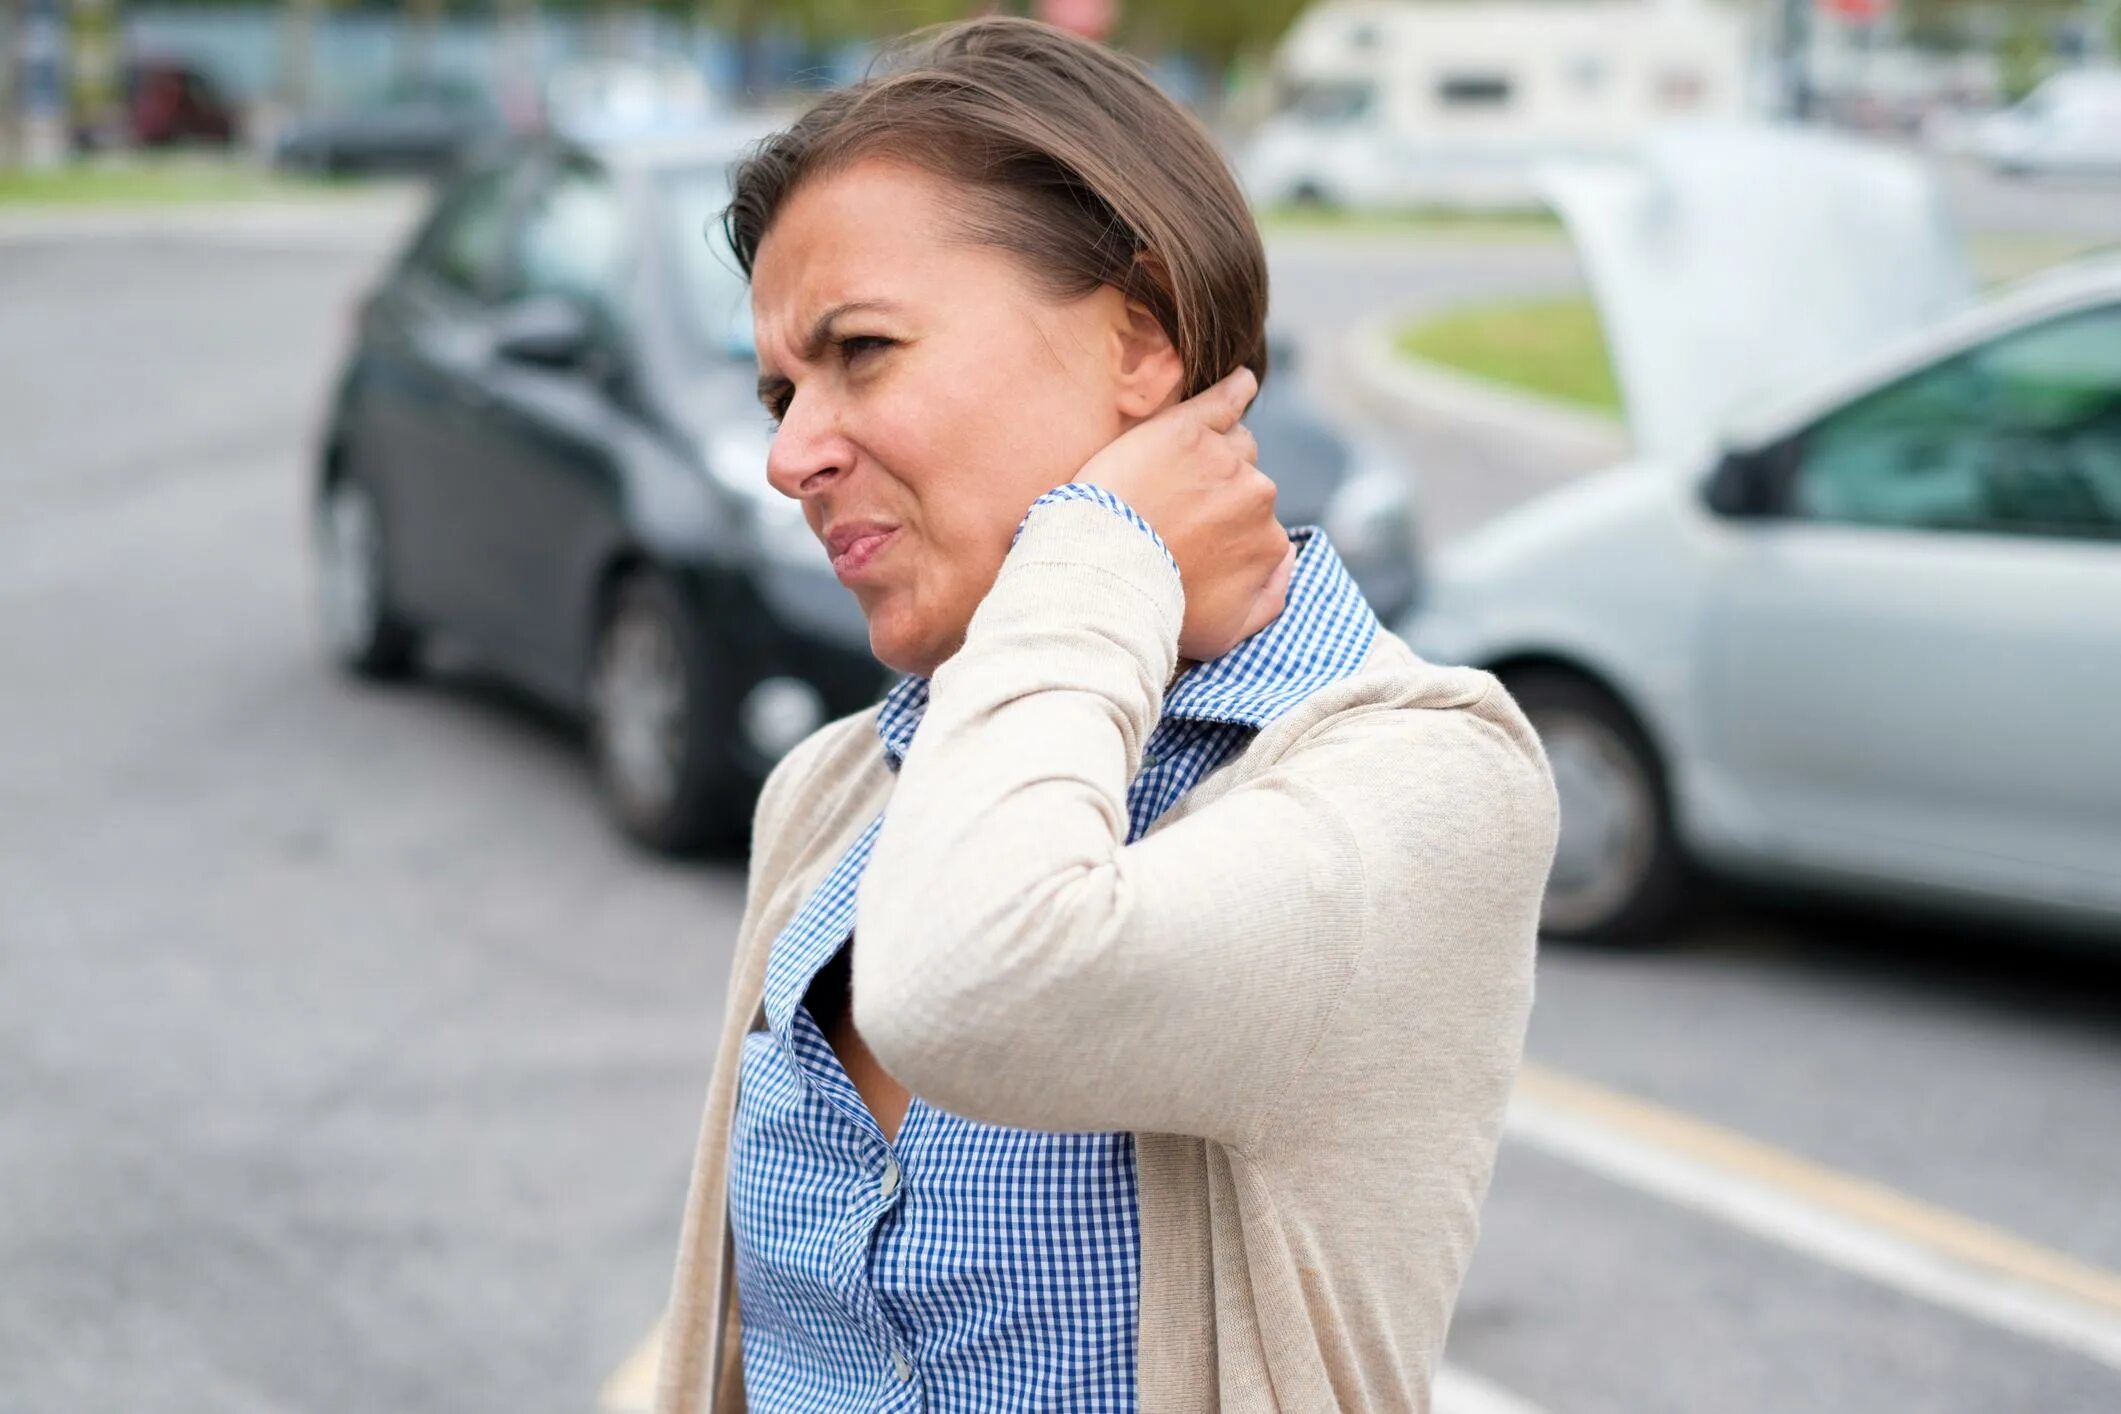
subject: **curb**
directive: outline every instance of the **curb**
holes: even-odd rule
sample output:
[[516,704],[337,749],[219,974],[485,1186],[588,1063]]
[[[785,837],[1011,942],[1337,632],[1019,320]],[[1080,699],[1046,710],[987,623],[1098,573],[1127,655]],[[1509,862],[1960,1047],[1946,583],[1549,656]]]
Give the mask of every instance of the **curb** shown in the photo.
[[1452,371],[1435,364],[1402,356],[1394,348],[1394,334],[1404,315],[1375,317],[1358,326],[1347,339],[1347,367],[1363,395],[1418,418],[1453,421],[1481,434],[1508,438],[1558,465],[1590,469],[1616,464],[1628,456],[1633,445],[1625,426],[1617,420]]

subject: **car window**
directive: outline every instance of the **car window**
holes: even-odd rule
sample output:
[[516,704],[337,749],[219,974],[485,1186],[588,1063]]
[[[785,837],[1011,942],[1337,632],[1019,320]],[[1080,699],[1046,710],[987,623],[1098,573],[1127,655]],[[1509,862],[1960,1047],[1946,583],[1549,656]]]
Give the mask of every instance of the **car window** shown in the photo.
[[492,276],[505,245],[511,170],[493,167],[467,176],[448,196],[415,251],[411,263],[439,281],[473,298],[487,298]]
[[1792,510],[1809,519],[1914,529],[2121,539],[2121,306],[2070,316],[1991,342],[1903,380],[1822,421],[1806,436],[1797,470]]
[[664,174],[657,184],[657,203],[665,236],[670,244],[683,325],[693,349],[714,358],[749,359],[754,355],[749,290],[719,219],[731,198],[726,168],[716,165],[672,170]]
[[1310,82],[1295,86],[1288,94],[1287,107],[1311,125],[1322,127],[1352,125],[1368,115],[1374,105],[1375,91],[1371,85],[1359,82]]
[[618,195],[606,175],[590,164],[570,161],[551,174],[529,201],[519,233],[514,274],[509,293],[516,298],[560,297],[589,308],[610,330],[623,326],[622,284],[626,251],[623,215]]

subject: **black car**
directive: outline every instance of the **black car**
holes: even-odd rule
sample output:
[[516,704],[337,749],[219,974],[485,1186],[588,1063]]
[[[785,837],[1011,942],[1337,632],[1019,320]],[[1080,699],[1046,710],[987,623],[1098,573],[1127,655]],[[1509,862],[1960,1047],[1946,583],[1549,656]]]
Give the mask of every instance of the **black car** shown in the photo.
[[280,136],[274,148],[274,161],[282,167],[323,175],[398,173],[433,175],[449,172],[475,150],[503,136],[506,126],[494,101],[479,87],[436,80],[398,84],[352,106],[305,116],[293,122]]
[[[730,139],[584,146],[547,140],[492,157],[452,181],[362,312],[325,435],[315,502],[322,610],[331,650],[346,667],[373,678],[410,674],[430,631],[468,644],[506,676],[587,721],[600,784],[619,823],[644,844],[675,851],[739,839],[761,779],[783,752],[824,722],[874,702],[890,678],[869,652],[866,623],[793,503],[770,489],[764,474],[770,429],[756,401],[748,296],[725,245],[704,233],[727,199]],[[1415,574],[1412,517],[1401,473],[1361,458],[1310,412],[1294,379],[1274,378],[1250,417],[1289,523],[1323,522],[1381,613],[1396,618],[1411,597]]]

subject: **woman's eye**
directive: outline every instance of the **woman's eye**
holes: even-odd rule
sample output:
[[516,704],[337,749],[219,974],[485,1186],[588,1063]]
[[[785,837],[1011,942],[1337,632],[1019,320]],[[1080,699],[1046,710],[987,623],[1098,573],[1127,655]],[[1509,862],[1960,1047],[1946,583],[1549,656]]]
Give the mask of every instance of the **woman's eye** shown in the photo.
[[838,345],[844,357],[851,360],[860,354],[877,350],[890,346],[895,341],[882,336],[849,336],[839,340]]

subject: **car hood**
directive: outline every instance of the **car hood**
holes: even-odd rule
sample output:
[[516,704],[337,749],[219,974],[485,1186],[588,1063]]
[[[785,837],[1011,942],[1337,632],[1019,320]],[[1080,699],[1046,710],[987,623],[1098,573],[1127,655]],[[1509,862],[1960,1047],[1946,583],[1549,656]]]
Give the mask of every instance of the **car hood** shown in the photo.
[[1915,161],[1886,150],[1827,135],[1764,127],[1721,126],[1671,130],[1650,139],[1630,162],[1553,164],[1541,171],[1541,187],[1573,237],[1602,319],[1638,449],[1684,459],[1711,447],[1728,414],[1746,398],[1785,380],[1831,371],[1962,306],[1975,290],[1962,243],[1935,183]]

